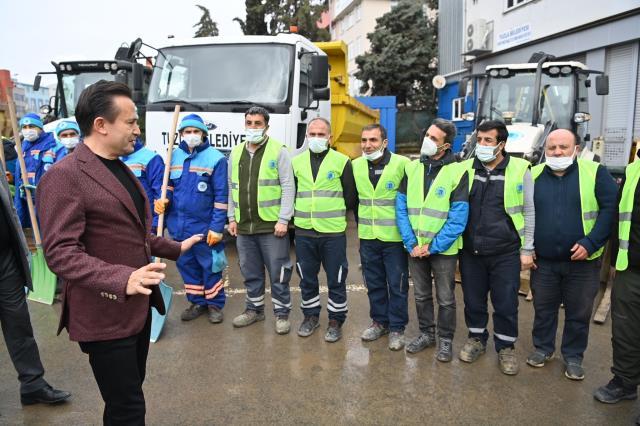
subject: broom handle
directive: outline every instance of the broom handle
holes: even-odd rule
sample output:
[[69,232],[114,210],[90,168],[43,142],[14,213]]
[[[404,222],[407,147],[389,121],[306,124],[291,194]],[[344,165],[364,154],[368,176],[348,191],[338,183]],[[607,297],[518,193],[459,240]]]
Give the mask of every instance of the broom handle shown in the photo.
[[[7,87],[7,100],[11,122],[13,130],[15,144],[18,154],[18,158],[21,170],[21,174],[23,185],[27,185],[29,183],[23,151],[18,128],[14,101],[12,95]],[[37,220],[35,209],[31,195],[31,190],[26,187],[24,189],[34,236],[36,246],[40,248],[42,244],[39,227]],[[19,187],[15,189],[19,191]]]
[[2,136],[0,133],[0,162],[2,165],[2,169],[6,171],[6,165],[4,153],[4,141]]
[[[176,105],[174,109],[172,124],[168,139],[168,143],[167,152],[165,158],[165,166],[163,178],[163,182],[161,192],[161,199],[166,199],[167,190],[170,174],[170,170],[172,157],[173,147],[175,143],[176,135],[176,131],[180,110],[180,105]],[[165,214],[163,213],[158,216],[157,236],[163,236],[164,218]]]

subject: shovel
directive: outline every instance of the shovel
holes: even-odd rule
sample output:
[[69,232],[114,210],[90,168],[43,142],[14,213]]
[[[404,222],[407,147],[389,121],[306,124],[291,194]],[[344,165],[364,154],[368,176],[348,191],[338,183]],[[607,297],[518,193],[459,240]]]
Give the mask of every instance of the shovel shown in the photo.
[[[32,258],[31,272],[33,289],[29,294],[28,298],[34,301],[51,305],[54,300],[57,282],[57,277],[48,267],[43,253],[41,237],[35,209],[31,194],[31,190],[25,186],[24,189],[34,236],[36,251]],[[29,183],[17,122],[14,102],[11,95],[7,93],[7,100],[16,149],[18,153],[18,159],[20,166],[23,186]]]
[[[173,296],[173,288],[162,281],[159,286],[165,307],[165,315],[161,315],[155,308],[152,308],[152,317],[150,341],[154,343],[159,339],[167,317],[171,304]],[[170,175],[170,171],[173,148],[175,143],[177,126],[180,110],[180,106],[176,105],[174,110],[172,126],[169,134],[167,152],[165,158],[165,165],[161,195],[161,200],[166,198],[168,183]],[[163,235],[164,221],[164,213],[159,215],[156,235],[160,237]]]

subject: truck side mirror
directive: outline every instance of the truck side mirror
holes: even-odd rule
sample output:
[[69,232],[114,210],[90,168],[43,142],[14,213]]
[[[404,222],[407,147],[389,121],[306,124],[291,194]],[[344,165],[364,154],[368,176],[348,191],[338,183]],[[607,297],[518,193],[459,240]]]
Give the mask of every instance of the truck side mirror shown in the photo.
[[132,62],[132,95],[134,103],[138,103],[142,102],[143,98],[144,67],[145,66],[136,62]]
[[330,100],[330,88],[328,87],[324,87],[320,88],[314,88],[313,91],[313,99],[316,100]]
[[599,95],[608,95],[609,93],[609,80],[607,75],[598,75],[595,80],[596,86],[596,94]]
[[39,90],[41,83],[41,75],[37,74],[34,80],[33,89],[35,91],[39,91]]
[[314,55],[311,59],[312,75],[312,84],[313,88],[326,88],[329,83],[329,65],[327,56]]

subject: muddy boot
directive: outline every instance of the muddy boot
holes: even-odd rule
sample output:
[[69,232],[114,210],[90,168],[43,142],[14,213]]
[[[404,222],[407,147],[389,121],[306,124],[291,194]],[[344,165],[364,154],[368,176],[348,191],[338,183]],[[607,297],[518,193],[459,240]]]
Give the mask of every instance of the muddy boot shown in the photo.
[[329,322],[326,333],[324,338],[326,342],[332,343],[336,342],[341,339],[342,333],[341,326],[343,325],[336,320],[329,320]]
[[208,318],[209,322],[213,324],[222,323],[223,321],[223,314],[222,310],[216,307],[211,305],[212,306],[208,306]]
[[361,338],[364,341],[374,341],[385,335],[389,333],[389,329],[381,324],[377,323],[378,322],[373,321],[371,325],[362,333]]
[[307,337],[313,334],[315,330],[319,327],[319,318],[316,316],[306,316],[300,326],[297,333],[301,337]]
[[193,304],[183,311],[181,315],[181,321],[189,321],[193,320],[197,318],[206,312],[207,312],[207,307],[202,305]]
[[405,347],[404,331],[392,331],[389,335],[389,339],[388,348],[393,351],[399,351]]
[[409,343],[406,347],[406,352],[412,354],[417,353],[429,347],[435,346],[436,342],[435,333],[421,333],[419,336]]
[[499,367],[502,373],[508,375],[516,375],[519,371],[519,367],[517,358],[516,353],[514,348],[504,348],[498,352],[499,362]]
[[437,360],[441,362],[450,362],[452,359],[452,339],[448,338],[444,338],[440,337],[438,340],[438,347],[436,357]]
[[264,321],[265,317],[264,312],[259,312],[252,310],[244,310],[246,311],[234,318],[232,322],[234,327],[243,327],[248,326],[258,321]]
[[463,361],[468,363],[472,363],[477,360],[480,356],[486,352],[486,345],[482,343],[481,339],[475,338],[469,338],[463,347],[459,354],[459,359]]
[[275,330],[277,334],[281,335],[288,334],[290,331],[290,322],[288,318],[288,316],[282,315],[276,317]]

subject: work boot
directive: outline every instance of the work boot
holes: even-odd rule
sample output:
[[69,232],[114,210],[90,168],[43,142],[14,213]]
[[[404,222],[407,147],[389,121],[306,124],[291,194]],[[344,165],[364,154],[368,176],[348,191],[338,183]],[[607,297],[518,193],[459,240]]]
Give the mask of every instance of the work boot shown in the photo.
[[253,310],[249,310],[247,309],[241,314],[235,317],[232,322],[234,327],[238,328],[248,326],[256,322],[260,321],[264,321],[265,317],[264,312],[260,312]]
[[516,375],[519,371],[519,367],[517,358],[516,353],[514,348],[504,348],[499,351],[498,355],[499,361],[499,367],[502,373],[508,375]]
[[597,389],[594,394],[594,398],[600,402],[608,404],[614,404],[619,402],[622,400],[632,400],[637,399],[637,386],[626,387],[620,377],[614,376],[607,385],[602,386]]
[[459,359],[463,361],[468,363],[472,363],[476,361],[480,356],[486,352],[486,346],[479,338],[470,337],[466,342],[461,350],[459,354]]
[[551,354],[546,354],[540,351],[536,350],[535,352],[531,353],[528,357],[526,361],[527,364],[533,367],[539,368],[544,367],[545,363],[553,357],[553,353]]
[[369,327],[365,329],[361,336],[362,340],[367,342],[374,341],[385,335],[389,333],[389,329],[385,326],[374,321],[373,321]]
[[311,335],[319,326],[319,318],[316,316],[305,316],[303,321],[300,326],[297,333],[301,337],[307,337]]
[[290,322],[287,315],[278,315],[276,318],[275,327],[276,333],[280,335],[288,334],[290,331]]
[[211,305],[209,306],[208,307],[208,318],[209,322],[213,324],[222,323],[223,321],[223,314],[222,310],[215,306]]
[[437,360],[441,362],[450,362],[452,359],[452,338],[446,338],[440,337],[438,340],[438,347],[436,357]]
[[585,373],[580,361],[574,360],[572,361],[566,361],[565,375],[568,379],[572,380],[579,381],[583,380]]
[[181,321],[189,321],[193,320],[197,318],[206,312],[207,312],[207,307],[202,305],[195,304],[191,304],[188,308],[183,311],[181,315]]
[[392,331],[389,335],[389,339],[388,348],[393,351],[397,351],[402,349],[405,347],[404,332],[402,331]]
[[337,342],[342,336],[342,332],[341,328],[342,324],[336,320],[329,320],[327,330],[325,336],[325,341],[331,343]]
[[436,342],[435,333],[422,333],[412,341],[406,346],[406,352],[412,354],[417,353],[429,347],[435,346]]

